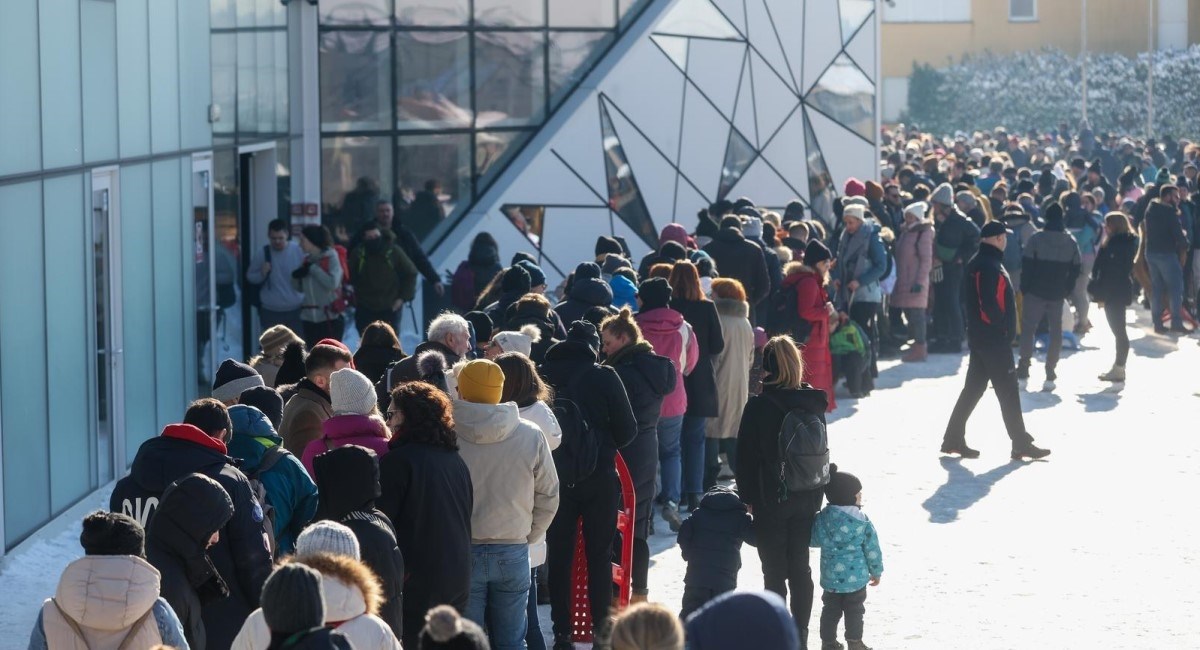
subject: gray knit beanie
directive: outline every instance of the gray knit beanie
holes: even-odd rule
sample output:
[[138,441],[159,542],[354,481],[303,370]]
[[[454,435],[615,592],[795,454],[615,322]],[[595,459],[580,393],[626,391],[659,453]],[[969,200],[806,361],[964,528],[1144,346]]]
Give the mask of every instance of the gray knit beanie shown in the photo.
[[360,559],[360,548],[357,538],[349,528],[336,522],[325,520],[314,523],[305,528],[298,537],[296,541],[296,556],[305,556],[317,553],[325,553],[350,557],[356,560]]

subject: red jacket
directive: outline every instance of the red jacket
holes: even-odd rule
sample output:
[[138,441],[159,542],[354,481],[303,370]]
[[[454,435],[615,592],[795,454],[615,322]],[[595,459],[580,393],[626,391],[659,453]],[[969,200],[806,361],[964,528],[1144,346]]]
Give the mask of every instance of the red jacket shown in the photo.
[[829,316],[826,306],[828,300],[826,292],[822,285],[823,279],[818,272],[807,266],[803,266],[799,271],[784,278],[783,286],[791,288],[796,291],[799,316],[812,325],[809,337],[801,349],[804,366],[804,381],[826,392],[828,400],[827,412],[832,412],[836,406],[832,368],[832,360],[829,345]]

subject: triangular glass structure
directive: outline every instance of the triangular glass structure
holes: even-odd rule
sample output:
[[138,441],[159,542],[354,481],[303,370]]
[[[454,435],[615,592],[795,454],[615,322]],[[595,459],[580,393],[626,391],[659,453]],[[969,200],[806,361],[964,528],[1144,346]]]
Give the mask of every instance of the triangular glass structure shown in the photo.
[[690,39],[678,36],[660,35],[655,34],[650,37],[662,50],[681,72],[686,73],[689,44]]
[[742,39],[741,35],[728,21],[720,11],[707,0],[679,0],[667,13],[654,28],[654,32],[676,35],[731,39]]
[[747,139],[735,129],[731,128],[729,134],[726,150],[718,191],[717,200],[724,199],[757,156],[757,152]]
[[808,172],[808,198],[811,211],[826,224],[833,224],[834,215],[832,203],[835,197],[832,180],[822,152],[805,109],[804,110],[804,125]]
[[842,45],[848,43],[874,10],[875,0],[839,0]]
[[847,55],[840,54],[813,86],[806,97],[805,102],[830,118],[862,136],[867,142],[874,142],[874,132],[875,88],[871,81]]
[[599,103],[604,158],[607,178],[609,207],[615,213],[651,248],[657,248],[658,234],[614,127],[605,101]]
[[546,210],[545,206],[535,205],[520,205],[506,204],[501,206],[500,210],[510,222],[515,227],[540,251],[543,237]]

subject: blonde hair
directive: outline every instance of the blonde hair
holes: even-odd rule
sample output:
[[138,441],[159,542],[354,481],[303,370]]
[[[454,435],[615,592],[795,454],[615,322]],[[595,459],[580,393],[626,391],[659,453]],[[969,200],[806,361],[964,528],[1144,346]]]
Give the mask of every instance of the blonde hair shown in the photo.
[[612,335],[627,338],[631,344],[643,341],[643,335],[629,307],[623,307],[617,314],[608,316],[600,323],[600,332],[610,332]]
[[804,366],[800,352],[790,335],[782,335],[771,338],[765,346],[763,354],[763,368],[767,375],[764,381],[765,385],[774,386],[787,389],[794,389],[799,388],[803,380]]
[[1104,220],[1105,226],[1109,227],[1114,233],[1133,233],[1133,227],[1129,216],[1122,212],[1114,211],[1106,214]]
[[611,646],[613,650],[684,650],[684,631],[678,617],[664,606],[656,603],[639,603],[628,608],[617,617],[613,626]]

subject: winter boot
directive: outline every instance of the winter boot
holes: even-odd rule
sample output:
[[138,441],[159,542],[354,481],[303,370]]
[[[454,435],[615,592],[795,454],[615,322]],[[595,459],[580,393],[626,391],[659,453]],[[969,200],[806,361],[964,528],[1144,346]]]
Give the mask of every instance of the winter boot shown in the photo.
[[907,353],[902,358],[902,362],[923,362],[927,360],[928,353],[926,344],[922,344],[914,343],[909,349]]
[[1111,370],[1099,376],[1100,381],[1114,382],[1124,382],[1126,378],[1125,367],[1118,365],[1114,365]]
[[678,505],[672,501],[667,501],[662,507],[661,513],[663,518],[668,524],[671,531],[675,533],[679,532],[682,521],[679,512]]
[[957,454],[966,459],[972,459],[977,458],[981,455],[979,451],[968,447],[964,442],[959,443],[953,442],[944,442],[941,448],[941,453],[946,454]]
[[843,644],[835,640],[831,641],[822,641],[821,650],[844,650]]
[[861,640],[846,639],[848,648],[848,650],[873,650],[869,647]]
[[567,634],[555,634],[552,650],[574,650],[575,647],[571,635]]
[[1046,378],[1043,384],[1043,392],[1051,392],[1055,390],[1057,377],[1055,371],[1052,369],[1047,369],[1046,374]]
[[688,511],[690,513],[695,512],[700,505],[702,495],[693,493],[687,495]]
[[1040,448],[1030,442],[1013,448],[1011,456],[1013,460],[1022,460],[1026,458],[1036,460],[1044,458],[1052,452],[1048,449]]

